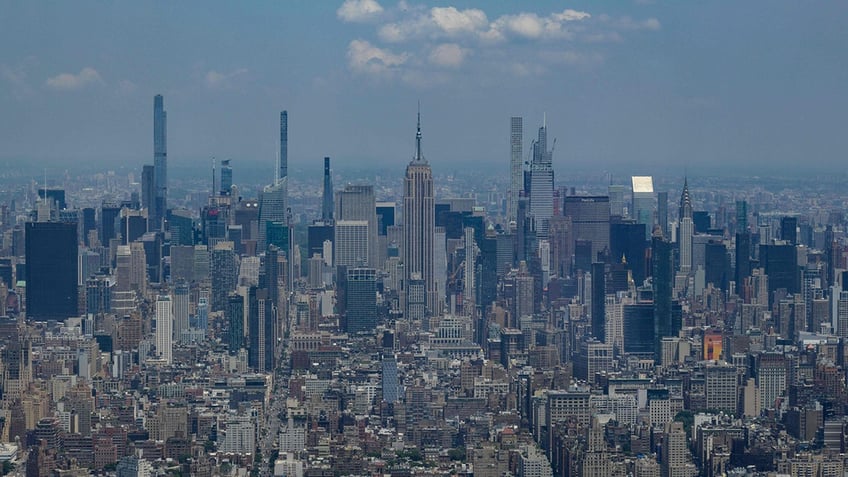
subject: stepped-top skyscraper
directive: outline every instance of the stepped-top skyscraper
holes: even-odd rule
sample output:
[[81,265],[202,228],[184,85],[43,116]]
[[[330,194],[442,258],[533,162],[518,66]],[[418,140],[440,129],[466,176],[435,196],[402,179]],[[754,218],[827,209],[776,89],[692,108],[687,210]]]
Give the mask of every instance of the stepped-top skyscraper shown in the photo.
[[165,216],[167,209],[167,191],[168,187],[167,172],[167,114],[164,108],[163,95],[154,95],[154,104],[154,190],[155,196],[153,202],[153,210],[150,211],[150,228],[153,230],[158,230],[162,228],[162,221]]
[[260,194],[259,207],[259,215],[258,246],[261,251],[267,247],[267,235],[268,223],[275,222],[287,223],[287,151],[288,137],[287,128],[288,118],[287,111],[280,112],[280,147],[278,168],[273,183],[265,187]]
[[538,138],[533,145],[533,158],[530,171],[530,211],[538,238],[547,238],[550,219],[553,215],[553,195],[554,173],[552,163],[552,150],[547,150],[547,134],[546,121],[543,119],[543,124],[539,129]]
[[523,117],[512,117],[510,121],[510,150],[511,154],[510,163],[510,173],[511,181],[508,199],[507,222],[512,222],[517,220],[517,208],[518,200],[523,190]]
[[422,135],[419,111],[416,138],[416,155],[406,168],[404,184],[403,209],[404,231],[403,257],[406,288],[409,292],[409,285],[412,280],[423,281],[424,286],[426,309],[424,313],[425,317],[432,316],[440,311],[438,304],[439,291],[435,289],[434,268],[435,210],[434,185],[431,168],[423,156],[421,144]]

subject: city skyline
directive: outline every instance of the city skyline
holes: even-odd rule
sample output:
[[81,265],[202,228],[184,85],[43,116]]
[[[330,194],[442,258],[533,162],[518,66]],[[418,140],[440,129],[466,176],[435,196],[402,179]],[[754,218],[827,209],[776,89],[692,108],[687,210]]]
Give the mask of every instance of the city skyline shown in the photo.
[[[244,9],[219,4],[200,15],[190,2],[158,11],[146,6],[124,5],[121,10],[78,5],[9,4],[0,25],[0,38],[7,47],[1,59],[0,140],[5,146],[0,160],[24,159],[58,165],[81,159],[137,166],[149,157],[148,97],[160,93],[169,98],[171,163],[198,163],[213,156],[271,169],[276,152],[272,117],[285,107],[299,119],[292,132],[291,164],[296,167],[329,154],[340,171],[354,164],[403,166],[395,159],[414,150],[400,125],[420,98],[426,115],[433,118],[429,134],[434,167],[505,158],[509,150],[502,133],[509,116],[522,115],[533,125],[547,112],[551,137],[560,139],[554,169],[616,168],[639,162],[643,167],[733,167],[746,172],[771,163],[793,171],[802,168],[822,170],[837,164],[846,141],[837,129],[844,120],[846,96],[840,92],[847,72],[838,50],[847,35],[840,26],[846,7],[838,3],[810,9],[788,2],[735,5],[731,16],[719,5],[663,5],[641,2],[601,5],[580,2],[488,5],[468,1],[440,6],[369,1],[310,4],[299,3]],[[64,43],[61,56],[41,42],[21,42],[31,31]],[[136,17],[151,21],[153,34],[122,19]],[[317,22],[331,26],[330,34],[319,37],[308,26]],[[285,45],[308,42],[318,55]],[[77,36],[66,29],[87,31]]]

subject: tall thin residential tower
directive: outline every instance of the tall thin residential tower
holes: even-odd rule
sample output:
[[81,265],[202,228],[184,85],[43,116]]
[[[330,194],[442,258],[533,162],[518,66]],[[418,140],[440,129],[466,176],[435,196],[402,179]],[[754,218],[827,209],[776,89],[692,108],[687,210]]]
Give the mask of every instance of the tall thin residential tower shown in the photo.
[[288,130],[287,126],[288,122],[288,118],[287,109],[280,112],[280,151],[279,174],[278,180],[287,179],[288,151]]
[[333,214],[334,204],[333,199],[334,195],[330,164],[330,157],[324,157],[324,177],[323,186],[322,209],[322,219],[326,222],[333,220]]
[[168,186],[167,175],[167,115],[164,109],[163,95],[154,95],[154,185],[155,197],[153,203],[154,207],[152,213],[150,229],[155,230],[160,230],[167,210],[167,190]]
[[403,199],[404,241],[403,251],[405,280],[408,289],[411,280],[422,280],[424,284],[426,310],[425,317],[439,313],[438,298],[441,294],[435,289],[434,266],[435,209],[434,186],[431,167],[422,154],[421,141],[422,137],[419,111],[416,138],[416,155],[407,167],[404,183],[404,195]]
[[516,221],[518,200],[523,190],[523,117],[511,117],[510,124],[510,149],[511,153],[510,166],[510,172],[511,182],[508,199],[507,222],[511,222]]

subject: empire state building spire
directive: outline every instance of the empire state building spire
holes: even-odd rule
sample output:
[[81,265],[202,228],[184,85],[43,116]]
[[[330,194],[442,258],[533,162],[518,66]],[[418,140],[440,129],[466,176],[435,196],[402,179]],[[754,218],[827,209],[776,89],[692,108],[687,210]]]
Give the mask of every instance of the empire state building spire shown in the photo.
[[418,108],[417,121],[416,144],[416,154],[414,160],[417,161],[425,161],[422,153],[421,140],[422,139],[421,126],[420,104],[419,102]]

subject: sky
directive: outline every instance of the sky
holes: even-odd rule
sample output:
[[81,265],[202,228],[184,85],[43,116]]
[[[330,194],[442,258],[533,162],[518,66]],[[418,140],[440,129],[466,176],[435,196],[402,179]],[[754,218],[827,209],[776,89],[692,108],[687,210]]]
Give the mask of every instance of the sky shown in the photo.
[[284,0],[247,2],[209,1],[40,2],[0,0],[0,162],[70,169],[82,163],[133,169],[152,162],[152,110],[154,94],[163,94],[168,115],[168,156],[172,167],[197,165],[214,157],[232,159],[234,167],[265,168],[272,177],[278,143],[279,111],[289,110],[289,168],[320,174],[323,156],[331,156],[335,168],[375,167],[401,171],[414,153],[415,115],[420,103],[424,154],[435,170],[477,166],[509,173],[509,116],[524,116],[526,152],[537,127],[546,116],[549,138],[557,138],[553,161],[559,179],[573,169],[652,174],[704,168],[749,174],[758,171],[845,170],[848,115],[848,2],[749,1],[669,2],[642,0],[609,2],[517,1],[470,1],[428,2],[377,0],[313,1]]

